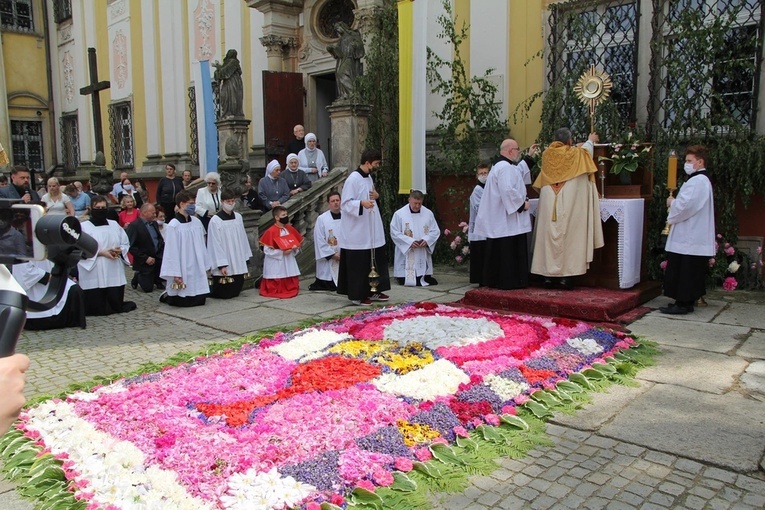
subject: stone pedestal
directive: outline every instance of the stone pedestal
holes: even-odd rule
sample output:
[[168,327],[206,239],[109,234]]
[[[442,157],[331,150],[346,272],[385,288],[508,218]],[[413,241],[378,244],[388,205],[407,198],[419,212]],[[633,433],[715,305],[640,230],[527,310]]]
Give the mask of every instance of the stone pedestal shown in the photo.
[[238,147],[238,154],[242,155],[242,159],[246,159],[248,144],[248,132],[250,120],[242,117],[229,117],[215,122],[218,132],[218,149],[219,159],[225,159],[227,153],[226,149],[228,141],[233,138],[236,142]]
[[368,119],[371,109],[369,105],[346,101],[336,101],[326,108],[330,115],[331,124],[332,156],[331,167],[345,167],[353,170],[359,166],[361,155],[364,149],[368,132]]

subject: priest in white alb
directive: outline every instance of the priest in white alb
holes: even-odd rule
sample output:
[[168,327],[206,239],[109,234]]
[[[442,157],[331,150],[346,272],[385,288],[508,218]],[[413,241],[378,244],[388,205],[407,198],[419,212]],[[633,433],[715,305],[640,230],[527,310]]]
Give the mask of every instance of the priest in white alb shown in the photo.
[[82,231],[93,237],[98,243],[98,252],[92,257],[78,262],[78,281],[85,294],[86,315],[101,316],[132,311],[136,309],[136,303],[124,300],[124,292],[126,283],[125,268],[129,263],[127,257],[130,246],[128,237],[124,229],[115,221],[107,219],[108,209],[106,198],[101,195],[92,199],[90,220],[82,222]]
[[316,266],[316,279],[309,287],[310,291],[328,290],[332,291],[336,290],[337,280],[339,270],[340,252],[339,239],[341,235],[341,196],[339,192],[331,191],[327,198],[329,209],[318,217],[313,231]]
[[432,254],[440,234],[440,230],[431,211],[422,205],[424,196],[420,190],[411,190],[408,200],[408,204],[398,210],[394,214],[390,224],[390,235],[396,247],[394,258],[394,276],[400,284],[408,286],[421,286],[436,285],[437,281],[433,276],[433,269]]
[[166,290],[160,297],[160,301],[172,306],[189,307],[204,305],[210,292],[207,275],[207,271],[212,267],[205,243],[205,230],[201,221],[195,214],[195,196],[185,189],[176,195],[177,211],[175,217],[165,226],[165,245],[160,273],[160,277],[166,281]]
[[530,203],[526,195],[525,178],[534,162],[529,157],[536,153],[536,145],[530,148],[528,158],[521,159],[518,141],[508,137],[500,146],[500,157],[490,170],[479,207],[474,230],[475,234],[486,238],[483,272],[479,283],[484,286],[506,290],[528,287],[529,272],[527,235],[532,230],[529,212]]
[[248,273],[247,261],[252,257],[252,253],[241,214],[234,212],[237,196],[230,190],[223,190],[220,195],[221,201],[221,209],[210,219],[207,235],[207,248],[212,267],[211,273],[213,280],[211,291],[211,297],[222,299],[229,299],[239,295],[243,287],[245,274]]

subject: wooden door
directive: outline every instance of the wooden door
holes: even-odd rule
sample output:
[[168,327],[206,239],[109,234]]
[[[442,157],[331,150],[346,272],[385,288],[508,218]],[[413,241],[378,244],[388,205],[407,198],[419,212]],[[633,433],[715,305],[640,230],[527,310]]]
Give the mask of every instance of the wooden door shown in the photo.
[[305,101],[305,92],[302,73],[263,71],[264,125],[264,129],[267,159],[278,159],[283,169],[285,168],[286,146],[293,137],[293,129],[296,124],[303,124],[303,116]]

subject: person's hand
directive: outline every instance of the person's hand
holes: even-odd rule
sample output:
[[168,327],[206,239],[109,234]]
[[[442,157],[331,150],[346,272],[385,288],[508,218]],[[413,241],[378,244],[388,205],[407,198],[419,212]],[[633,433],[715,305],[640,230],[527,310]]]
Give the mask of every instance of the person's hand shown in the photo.
[[26,191],[24,195],[21,198],[21,200],[25,203],[29,203],[31,200],[31,195],[29,191]]
[[15,354],[4,358],[0,358],[0,401],[0,435],[4,434],[10,427],[17,418],[19,413],[25,402],[24,392],[25,374],[29,366],[30,362],[29,358],[23,354]]
[[377,191],[373,189],[373,190],[369,192],[369,196],[370,200],[374,201],[378,199],[379,198],[379,194]]
[[339,261],[340,259],[340,255],[339,253],[335,253],[332,257],[333,260],[335,260]]
[[588,139],[590,141],[593,143],[598,143],[599,141],[599,137],[597,133],[593,132],[589,134]]
[[533,143],[529,148],[528,152],[528,156],[532,157],[536,155],[539,150],[539,144],[537,143]]
[[530,207],[530,201],[528,200],[526,200],[524,204],[524,211],[528,211]]
[[300,188],[298,188],[290,191],[290,195],[293,196],[298,193],[300,192]]
[[371,200],[362,200],[361,203],[362,206],[367,209],[370,209],[374,207],[374,202]]
[[311,167],[310,169],[310,173],[315,174],[319,173],[318,172],[318,169],[315,167]]
[[224,268],[223,266],[220,270],[222,276],[228,276],[228,269],[226,265]]
[[672,204],[675,199],[674,197],[670,196],[667,199],[667,206],[668,208],[671,207]]
[[155,263],[155,259],[152,257],[147,257],[146,262],[147,265],[154,265]]
[[279,201],[275,201],[271,202],[271,204],[272,208],[277,206],[281,204],[280,203]]
[[102,256],[112,260],[116,259],[116,257],[112,249],[107,249],[109,250],[102,250],[98,252],[98,256]]
[[179,284],[179,285],[183,284],[183,278],[179,276],[175,276],[177,277],[174,277],[174,283]]

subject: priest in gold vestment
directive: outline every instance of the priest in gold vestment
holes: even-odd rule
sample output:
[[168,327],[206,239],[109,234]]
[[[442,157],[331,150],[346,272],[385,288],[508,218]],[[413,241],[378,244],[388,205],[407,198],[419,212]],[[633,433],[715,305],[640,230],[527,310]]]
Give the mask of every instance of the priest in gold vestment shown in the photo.
[[544,276],[547,289],[559,286],[569,290],[574,286],[570,277],[585,274],[593,257],[593,252],[604,245],[597,190],[594,178],[597,168],[593,160],[594,143],[598,141],[598,134],[591,133],[588,140],[580,147],[573,146],[571,131],[567,128],[561,128],[556,131],[555,141],[543,152],[541,170],[533,186],[540,194],[535,226],[535,239],[531,273]]

